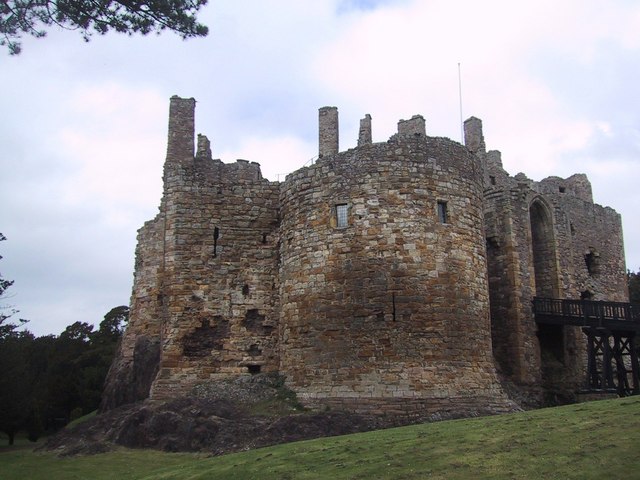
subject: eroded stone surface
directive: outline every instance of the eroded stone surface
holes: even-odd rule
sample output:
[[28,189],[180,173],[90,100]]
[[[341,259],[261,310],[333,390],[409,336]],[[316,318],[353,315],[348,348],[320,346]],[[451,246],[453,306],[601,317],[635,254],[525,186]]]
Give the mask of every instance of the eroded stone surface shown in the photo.
[[[362,123],[357,148],[339,152],[337,108],[320,108],[319,161],[290,174],[283,183],[263,180],[258,164],[240,160],[230,165],[211,158],[210,141],[201,135],[194,157],[194,100],[175,97],[171,100],[168,148],[164,174],[164,192],[158,216],[139,231],[130,322],[109,379],[107,408],[141,398],[141,393],[127,391],[126,383],[140,371],[153,371],[154,379],[140,385],[152,399],[169,399],[188,392],[194,385],[256,373],[280,372],[301,401],[308,406],[333,406],[357,412],[399,415],[415,418],[502,412],[515,408],[498,379],[509,382],[509,391],[535,405],[554,396],[570,399],[582,380],[585,355],[583,333],[570,327],[537,329],[530,309],[533,295],[619,301],[627,300],[620,216],[613,210],[593,203],[589,181],[583,174],[534,182],[521,173],[512,178],[502,167],[499,151],[486,151],[480,119],[472,118],[465,123],[466,145],[426,135],[424,118],[418,115],[399,123],[399,132],[384,143],[371,143],[371,116]],[[159,354],[154,369],[138,364],[134,348],[139,337],[159,346]]]

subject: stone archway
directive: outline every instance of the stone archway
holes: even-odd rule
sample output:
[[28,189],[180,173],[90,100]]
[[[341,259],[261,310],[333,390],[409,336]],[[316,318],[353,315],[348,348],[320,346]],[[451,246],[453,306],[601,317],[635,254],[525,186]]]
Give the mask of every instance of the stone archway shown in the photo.
[[[531,248],[535,287],[535,295],[539,297],[555,298],[559,296],[559,283],[556,250],[552,216],[548,207],[541,199],[535,199],[529,207],[531,235]],[[562,403],[562,391],[565,384],[565,327],[558,325],[538,325],[537,335],[540,352],[540,366],[546,404]]]
[[529,212],[530,216],[532,247],[535,287],[535,296],[554,298],[558,296],[559,284],[555,240],[553,230],[553,222],[551,214],[548,208],[540,199],[536,199],[530,206]]

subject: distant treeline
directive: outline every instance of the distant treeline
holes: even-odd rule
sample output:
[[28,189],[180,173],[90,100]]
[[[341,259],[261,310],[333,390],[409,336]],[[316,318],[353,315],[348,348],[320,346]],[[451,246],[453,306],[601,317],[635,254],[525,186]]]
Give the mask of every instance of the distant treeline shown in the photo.
[[83,322],[77,322],[69,326],[58,336],[52,335],[37,337],[23,327],[25,322],[10,323],[7,315],[0,315],[0,430],[8,435],[10,445],[18,431],[26,431],[30,440],[35,441],[45,432],[55,431],[74,419],[98,409],[106,375],[112,361],[118,341],[128,320],[129,309],[124,305],[112,309],[106,314],[97,331],[93,331],[93,326]]

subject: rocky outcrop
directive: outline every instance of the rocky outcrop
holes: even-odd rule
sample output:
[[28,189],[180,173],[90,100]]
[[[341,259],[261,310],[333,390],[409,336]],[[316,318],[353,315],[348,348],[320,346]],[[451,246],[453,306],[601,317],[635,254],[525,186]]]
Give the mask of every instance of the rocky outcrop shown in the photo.
[[359,432],[408,423],[405,419],[358,415],[336,411],[314,412],[305,411],[298,403],[293,392],[285,388],[281,377],[274,375],[257,375],[198,386],[188,397],[179,397],[166,402],[154,401],[139,402],[112,409],[73,427],[65,429],[49,439],[42,448],[62,456],[103,453],[119,446],[134,448],[147,448],[169,451],[205,452],[216,455],[294,441]]
[[142,335],[135,338],[135,344],[132,359],[117,355],[108,373],[100,407],[100,411],[110,410],[118,406],[141,401],[148,398],[151,385],[156,376],[158,370],[160,357],[160,345],[158,341]]

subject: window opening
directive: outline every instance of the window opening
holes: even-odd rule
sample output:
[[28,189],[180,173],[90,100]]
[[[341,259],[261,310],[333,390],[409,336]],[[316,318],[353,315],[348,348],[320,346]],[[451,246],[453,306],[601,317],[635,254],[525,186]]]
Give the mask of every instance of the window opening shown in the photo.
[[348,222],[347,213],[348,208],[347,204],[337,204],[336,207],[336,212],[337,228],[343,228],[348,226]]
[[214,240],[213,253],[213,257],[216,257],[217,255],[217,244],[219,236],[219,229],[220,228],[216,227],[214,229],[214,234],[213,236]]
[[261,366],[259,365],[248,365],[247,367],[248,373],[252,374],[252,375],[260,373],[261,369]]
[[392,316],[394,323],[396,320],[396,297],[395,292],[392,292]]
[[252,344],[247,351],[247,354],[248,352],[249,356],[254,357],[260,356],[262,353],[262,351],[257,344]]
[[443,201],[438,201],[437,204],[437,208],[438,216],[440,223],[444,224],[448,223],[448,217],[447,202]]
[[584,256],[587,269],[589,275],[594,275],[599,273],[599,255],[593,250],[591,250]]
[[262,236],[262,244],[266,244],[267,242],[267,238],[268,234],[267,233],[263,233]]
[[496,178],[497,177],[493,176],[488,177],[490,178],[490,184],[492,185],[496,185]]
[[566,190],[564,186],[560,186],[559,188],[559,192],[561,193],[565,193]]
[[486,238],[486,249],[489,250],[496,250],[500,248],[500,243],[497,237],[495,236],[491,236]]

